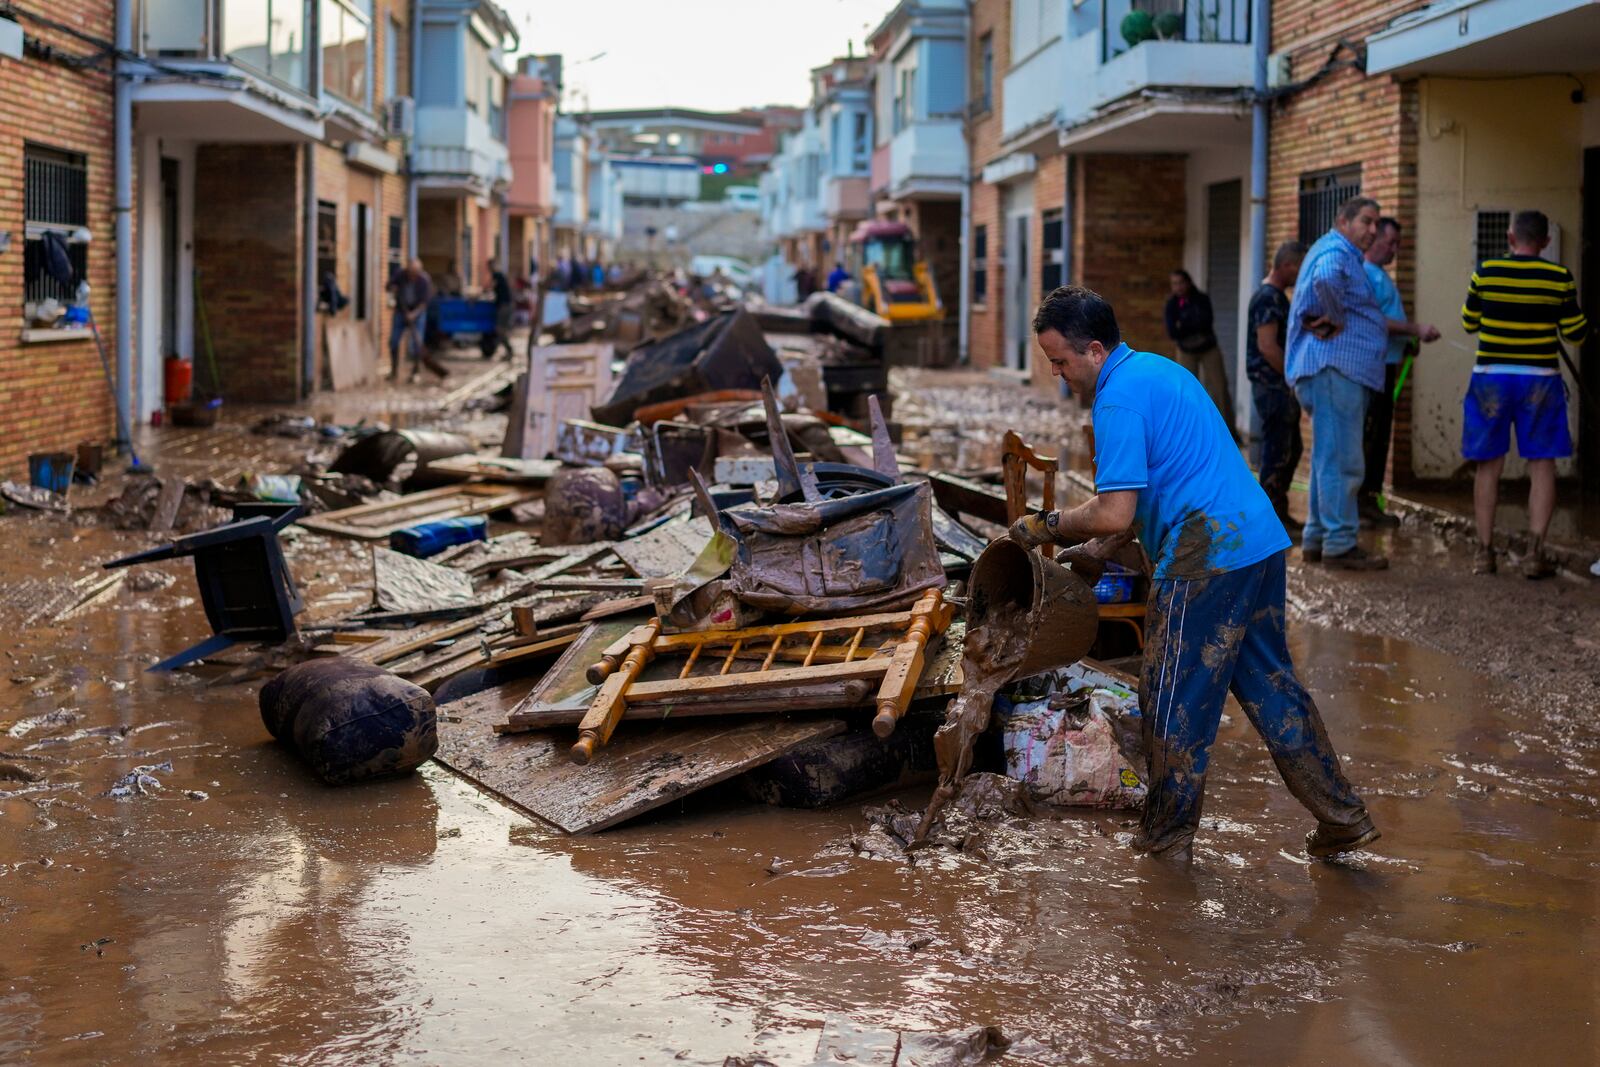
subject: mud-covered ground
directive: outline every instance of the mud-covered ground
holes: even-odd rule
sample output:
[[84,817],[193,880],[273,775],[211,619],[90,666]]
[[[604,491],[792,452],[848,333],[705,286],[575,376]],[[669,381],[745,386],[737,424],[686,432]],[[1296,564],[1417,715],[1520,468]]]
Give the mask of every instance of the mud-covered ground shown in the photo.
[[[1237,712],[1221,728],[1194,864],[1179,868],[1129,851],[1130,814],[1063,812],[995,827],[985,860],[939,852],[878,858],[850,847],[863,822],[860,802],[821,812],[764,809],[717,792],[600,836],[572,839],[527,820],[436,766],[411,779],[337,791],[321,786],[268,738],[255,710],[255,686],[208,685],[215,672],[150,675],[143,667],[205,635],[188,563],[159,564],[79,614],[60,614],[71,582],[159,539],[86,521],[12,512],[0,518],[0,623],[8,633],[0,700],[0,1063],[174,1062],[721,1064],[729,1055],[809,1065],[824,1027],[848,1023],[889,1044],[996,1025],[1018,1041],[1000,1063],[1445,1064],[1599,1061],[1600,748],[1594,718],[1600,596],[1591,584],[1466,576],[1466,551],[1417,528],[1392,534],[1393,572],[1351,576],[1292,565],[1292,651],[1385,835],[1372,852],[1340,864],[1307,863],[1299,844],[1308,824]],[[1005,426],[1072,444],[1074,412],[968,375],[902,375],[896,417],[908,423],[908,453],[962,468],[988,466]],[[149,442],[158,466],[197,474],[282,468],[315,444],[222,430],[165,432]],[[366,601],[365,553],[350,543],[302,532],[286,548],[313,613],[344,613]],[[426,402],[377,393],[344,401],[342,419],[399,410],[426,422]]]

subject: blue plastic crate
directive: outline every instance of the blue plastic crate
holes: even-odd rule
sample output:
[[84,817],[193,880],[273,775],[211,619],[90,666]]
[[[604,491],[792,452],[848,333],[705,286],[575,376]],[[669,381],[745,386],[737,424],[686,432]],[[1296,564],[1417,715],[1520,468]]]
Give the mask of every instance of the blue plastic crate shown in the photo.
[[450,335],[472,333],[479,334],[494,332],[496,328],[496,313],[493,301],[454,297],[443,297],[435,301],[434,312],[439,332]]
[[1137,572],[1116,563],[1108,561],[1103,575],[1096,583],[1093,588],[1097,602],[1103,604],[1113,604],[1126,603],[1132,599]]

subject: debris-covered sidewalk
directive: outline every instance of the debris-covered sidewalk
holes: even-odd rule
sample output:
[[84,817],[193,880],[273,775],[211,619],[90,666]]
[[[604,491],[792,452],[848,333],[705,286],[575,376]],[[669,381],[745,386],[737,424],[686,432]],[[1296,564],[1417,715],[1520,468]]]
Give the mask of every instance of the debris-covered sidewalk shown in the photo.
[[[1336,1028],[1379,1017],[1470,1063],[1447,1018],[1499,997],[1507,968],[1560,965],[1573,928],[1589,925],[1600,733],[1579,714],[1595,698],[1582,635],[1600,631],[1600,602],[1591,586],[1470,579],[1461,548],[1417,521],[1389,535],[1395,570],[1354,579],[1301,568],[1290,577],[1298,658],[1394,846],[1322,871],[1297,851],[1302,819],[1234,708],[1214,751],[1208,838],[1188,872],[1152,868],[1125,849],[1142,793],[1136,685],[1149,566],[1135,543],[1108,560],[1044,559],[994,539],[1026,508],[1080,491],[1086,450],[1074,406],[976,374],[889,368],[884,321],[824,295],[797,309],[752,309],[640,279],[574,314],[525,364],[455,360],[444,383],[346,394],[293,413],[227,412],[217,428],[164,430],[146,449],[154,474],[125,475],[107,458],[100,483],[9,507],[4,612],[16,634],[0,717],[0,892],[19,935],[0,1017],[16,1054],[203,1054],[428,1058],[453,1047],[465,1061],[526,1054],[527,1034],[505,1020],[535,1016],[549,1048],[583,1046],[587,1062],[962,1063],[1225,1057],[1254,1046],[1268,1059],[1315,1008]],[[1539,1041],[1584,1041],[1581,980]],[[995,616],[1026,620],[1024,646],[1001,650],[976,637]],[[1456,976],[1450,1009],[1405,977],[1443,966]],[[616,1046],[595,1049],[597,1018]]]

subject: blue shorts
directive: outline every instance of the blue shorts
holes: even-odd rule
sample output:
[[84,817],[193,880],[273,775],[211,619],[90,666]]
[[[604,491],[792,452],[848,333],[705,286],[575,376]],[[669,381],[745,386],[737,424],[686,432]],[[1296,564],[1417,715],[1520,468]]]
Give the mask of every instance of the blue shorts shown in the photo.
[[1573,444],[1568,423],[1565,382],[1559,375],[1531,375],[1488,373],[1473,373],[1463,405],[1462,455],[1468,461],[1485,461],[1499,458],[1509,453],[1511,428],[1515,423],[1518,452],[1524,460],[1562,458],[1573,455]]

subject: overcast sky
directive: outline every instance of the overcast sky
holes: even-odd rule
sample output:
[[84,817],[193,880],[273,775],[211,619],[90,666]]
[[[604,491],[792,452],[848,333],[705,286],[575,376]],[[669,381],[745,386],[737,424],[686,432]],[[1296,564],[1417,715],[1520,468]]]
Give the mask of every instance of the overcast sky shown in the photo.
[[566,64],[567,107],[582,108],[585,95],[592,110],[666,106],[726,110],[772,103],[802,105],[809,99],[809,69],[845,52],[848,43],[861,55],[866,34],[889,12],[892,0],[499,0],[517,25],[524,53],[562,53]]

